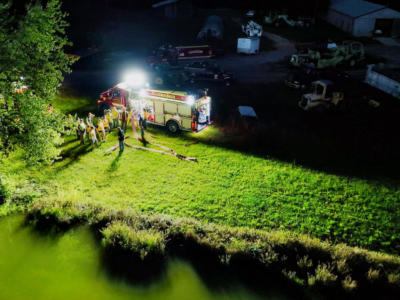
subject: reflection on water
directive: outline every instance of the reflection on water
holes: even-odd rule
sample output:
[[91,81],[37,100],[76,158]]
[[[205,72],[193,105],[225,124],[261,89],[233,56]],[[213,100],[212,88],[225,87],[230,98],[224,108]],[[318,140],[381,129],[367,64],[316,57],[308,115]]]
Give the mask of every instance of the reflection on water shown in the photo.
[[[0,299],[70,299],[157,299],[168,300],[191,299],[212,300],[227,299],[231,300],[240,299],[266,299],[253,293],[243,287],[237,286],[228,289],[215,291],[209,289],[188,262],[174,260],[167,263],[165,274],[153,282],[145,285],[141,284],[129,284],[123,281],[111,278],[101,263],[101,249],[90,230],[84,226],[75,228],[59,234],[41,234],[30,226],[25,226],[23,216],[15,216],[0,219]],[[268,296],[267,299],[279,299],[274,296]]]

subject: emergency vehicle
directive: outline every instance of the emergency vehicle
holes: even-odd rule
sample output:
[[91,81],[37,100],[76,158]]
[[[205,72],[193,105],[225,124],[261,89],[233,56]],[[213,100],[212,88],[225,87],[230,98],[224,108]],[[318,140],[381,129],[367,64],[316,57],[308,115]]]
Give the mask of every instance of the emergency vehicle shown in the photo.
[[97,100],[101,114],[106,109],[114,107],[118,109],[126,108],[132,111],[133,117],[138,118],[140,114],[148,123],[157,125],[166,126],[169,131],[173,133],[179,132],[180,130],[197,132],[203,129],[212,123],[210,116],[211,112],[211,97],[208,96],[206,91],[202,91],[197,94],[191,94],[181,91],[143,89],[137,89],[129,88],[126,84],[122,83],[101,94],[101,99]]
[[153,56],[148,57],[147,61],[149,65],[153,67],[162,64],[167,64],[176,65],[179,60],[189,59],[208,58],[215,56],[213,49],[209,45],[187,46],[180,46],[174,47],[171,45],[163,45],[155,51]]

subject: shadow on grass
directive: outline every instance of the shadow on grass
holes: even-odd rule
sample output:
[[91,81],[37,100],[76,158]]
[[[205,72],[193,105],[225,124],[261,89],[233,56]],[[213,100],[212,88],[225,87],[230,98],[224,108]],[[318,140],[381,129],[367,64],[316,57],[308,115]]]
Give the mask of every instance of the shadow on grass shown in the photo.
[[56,172],[59,172],[67,168],[78,161],[81,156],[86,154],[92,151],[93,147],[90,143],[80,144],[79,142],[74,146],[66,150],[65,152],[61,153],[62,158],[56,162],[61,165],[60,166],[56,168]]
[[114,159],[110,165],[108,169],[109,172],[114,172],[118,170],[119,166],[119,161],[122,155],[122,152],[118,151],[118,153],[116,157]]
[[[302,91],[289,90],[281,83],[262,85],[250,84],[239,86],[233,86],[231,90],[221,92],[215,89],[213,97],[219,100],[213,102],[214,119],[221,134],[216,136],[198,134],[198,137],[191,135],[184,136],[204,144],[216,146],[254,155],[265,158],[271,158],[323,172],[366,179],[380,179],[385,178],[398,181],[400,177],[398,170],[400,166],[400,157],[397,150],[400,146],[400,140],[395,138],[397,135],[396,116],[400,110],[400,105],[397,100],[390,97],[363,84],[352,81],[348,84],[354,85],[352,92],[347,94],[345,107],[341,109],[321,112],[313,111],[307,112],[300,109],[296,103],[301,97]],[[240,105],[249,105],[254,108],[258,116],[257,120],[249,122],[238,117],[236,108]],[[368,105],[368,100],[362,98],[362,94],[374,99],[379,99],[381,106],[377,109]]]

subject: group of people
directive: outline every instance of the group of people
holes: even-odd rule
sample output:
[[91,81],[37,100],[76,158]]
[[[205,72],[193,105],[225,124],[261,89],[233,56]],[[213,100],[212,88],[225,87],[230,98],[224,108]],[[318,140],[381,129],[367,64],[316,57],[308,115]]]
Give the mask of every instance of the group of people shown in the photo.
[[86,119],[82,118],[77,118],[75,122],[75,128],[78,140],[80,140],[81,144],[85,144],[86,137],[92,145],[98,144],[105,141],[108,134],[112,132],[113,128],[117,130],[120,149],[120,153],[124,151],[124,142],[125,136],[124,136],[128,123],[131,118],[138,121],[141,131],[143,141],[144,139],[144,128],[146,128],[146,123],[140,115],[133,111],[129,111],[124,108],[119,112],[114,106],[113,109],[105,110],[103,116],[98,118],[96,124],[94,124],[95,115],[89,112],[89,113]]

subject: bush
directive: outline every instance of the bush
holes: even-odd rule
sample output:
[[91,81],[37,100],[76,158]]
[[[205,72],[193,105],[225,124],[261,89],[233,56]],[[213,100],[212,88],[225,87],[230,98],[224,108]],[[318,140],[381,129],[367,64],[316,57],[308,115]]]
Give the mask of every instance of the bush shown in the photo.
[[101,231],[104,237],[102,241],[104,246],[119,246],[124,249],[129,250],[140,256],[143,261],[148,256],[159,256],[164,254],[165,246],[165,239],[162,233],[152,230],[138,230],[131,227],[121,221],[116,221],[111,224]]
[[4,203],[9,198],[11,194],[9,186],[5,179],[0,175],[0,205]]

